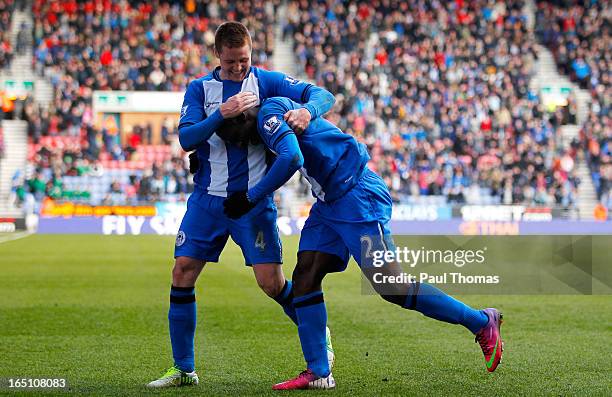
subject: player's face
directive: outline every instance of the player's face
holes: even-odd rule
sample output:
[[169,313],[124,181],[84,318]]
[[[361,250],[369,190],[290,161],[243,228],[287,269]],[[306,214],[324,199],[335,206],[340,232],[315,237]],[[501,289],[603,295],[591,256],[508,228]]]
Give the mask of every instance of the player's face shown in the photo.
[[244,79],[251,66],[251,50],[250,45],[246,44],[241,47],[231,48],[223,46],[218,56],[220,60],[221,72],[221,78],[239,82]]

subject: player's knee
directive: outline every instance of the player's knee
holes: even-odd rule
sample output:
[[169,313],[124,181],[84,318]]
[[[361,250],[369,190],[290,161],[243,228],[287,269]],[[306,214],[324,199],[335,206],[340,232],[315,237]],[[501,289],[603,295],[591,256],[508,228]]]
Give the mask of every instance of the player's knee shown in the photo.
[[307,294],[315,291],[320,289],[321,287],[320,279],[317,275],[315,269],[309,267],[297,265],[292,275],[294,295],[299,296]]
[[408,295],[410,291],[410,284],[380,284],[375,287],[375,289],[384,300],[402,307],[404,307]]
[[266,295],[273,298],[277,297],[281,292],[284,286],[284,279],[282,283],[275,279],[263,279],[265,280],[258,279],[257,281],[259,286]]
[[177,286],[181,286],[185,284],[193,285],[197,278],[204,265],[203,261],[188,257],[177,257],[174,266],[172,273],[173,285]]
[[258,286],[270,297],[275,298],[280,294],[285,284],[285,279],[280,265],[272,263],[270,264],[261,264],[253,265],[252,269],[253,269]]

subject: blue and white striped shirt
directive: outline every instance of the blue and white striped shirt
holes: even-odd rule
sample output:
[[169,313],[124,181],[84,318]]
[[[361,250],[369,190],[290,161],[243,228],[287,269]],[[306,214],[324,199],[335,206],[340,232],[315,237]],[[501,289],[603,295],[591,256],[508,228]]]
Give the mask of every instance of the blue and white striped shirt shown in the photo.
[[296,80],[281,73],[252,67],[247,76],[242,82],[220,79],[220,67],[207,75],[191,82],[185,94],[179,125],[179,139],[184,150],[197,150],[200,167],[194,178],[196,189],[202,189],[211,195],[225,197],[234,192],[250,189],[262,179],[267,169],[265,146],[261,144],[242,148],[226,143],[213,132],[221,125],[223,119],[219,110],[220,105],[236,93],[250,91],[258,95],[260,103],[267,98],[277,96],[287,97],[304,104],[314,119],[330,110],[334,102],[333,95],[321,88]]

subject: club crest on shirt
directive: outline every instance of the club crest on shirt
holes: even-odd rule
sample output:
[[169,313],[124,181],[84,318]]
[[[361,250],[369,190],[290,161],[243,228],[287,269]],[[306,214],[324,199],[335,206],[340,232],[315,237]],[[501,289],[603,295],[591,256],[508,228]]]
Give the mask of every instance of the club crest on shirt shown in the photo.
[[296,79],[292,77],[288,76],[286,76],[285,79],[290,85],[294,85],[300,82]]
[[270,134],[274,134],[279,128],[281,124],[281,122],[278,118],[277,116],[273,116],[271,117],[265,121],[263,127],[266,132]]
[[176,237],[176,240],[175,245],[178,247],[182,246],[184,243],[186,239],[186,235],[185,235],[184,231],[179,231]]
[[186,115],[187,111],[189,105],[186,105],[182,107],[180,113],[180,118],[184,117]]

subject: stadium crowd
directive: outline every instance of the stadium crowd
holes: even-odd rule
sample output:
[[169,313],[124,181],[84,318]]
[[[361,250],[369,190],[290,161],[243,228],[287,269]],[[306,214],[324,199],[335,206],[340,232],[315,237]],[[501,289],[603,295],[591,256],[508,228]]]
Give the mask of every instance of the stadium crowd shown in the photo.
[[[565,120],[562,112],[547,113],[536,94],[528,90],[536,52],[534,34],[527,28],[522,1],[498,2],[490,0],[442,2],[419,0],[412,5],[394,0],[332,2],[289,1],[283,32],[294,37],[296,56],[306,76],[337,95],[337,105],[327,117],[367,144],[372,154],[371,167],[383,175],[397,202],[427,202],[429,196],[452,203],[518,203],[575,207],[578,180],[574,167],[575,147],[563,152],[557,148],[558,128]],[[225,18],[245,21],[254,35],[254,64],[268,67],[273,48],[274,2],[164,2],[146,3],[139,1],[48,2],[36,0],[33,8],[36,18],[34,63],[38,71],[51,78],[57,93],[50,109],[44,110],[28,103],[25,108],[34,145],[46,136],[71,136],[82,141],[82,158],[92,165],[108,159],[132,161],[134,144],[148,144],[146,126],[129,136],[124,144],[108,145],[107,132],[94,126],[91,105],[92,89],[183,90],[190,79],[208,72],[216,63],[211,50],[214,29]],[[38,154],[42,147],[35,147],[34,169],[46,164]],[[168,161],[177,164],[181,156],[174,156]]]
[[35,0],[33,8],[34,16],[35,63],[38,70],[50,77],[53,83],[65,97],[83,96],[85,100],[89,99],[89,89],[184,91],[189,79],[207,73],[215,64],[212,46],[216,27],[227,18],[244,21],[253,33],[253,61],[255,65],[270,66],[269,59],[273,48],[274,4],[268,1],[224,1],[203,3],[194,1],[91,1],[79,2],[75,0],[61,1]]
[[[190,79],[205,74],[215,66],[215,58],[212,51],[215,29],[226,18],[242,20],[254,33],[253,61],[255,65],[268,66],[273,46],[274,3],[260,1],[216,2],[204,3],[192,1],[156,1],[152,2],[134,1],[54,1],[34,0],[33,11],[35,19],[34,30],[34,63],[38,72],[50,78],[56,93],[51,109],[47,112],[38,109],[30,114],[36,124],[57,124],[59,134],[77,135],[92,124],[92,90],[137,90],[184,91]],[[48,130],[41,129],[42,135]]]
[[0,68],[5,68],[9,67],[13,56],[13,50],[10,39],[11,21],[12,12],[15,5],[13,0],[0,0]]
[[346,131],[359,137],[368,144],[373,155],[373,166],[383,175],[398,201],[421,195],[444,195],[452,202],[489,202],[558,205],[566,207],[575,205],[577,181],[574,171],[573,152],[562,153],[556,150],[557,128],[562,121],[560,114],[546,114],[536,94],[528,89],[535,53],[533,35],[527,30],[522,1],[498,2],[484,0],[443,2],[422,0],[411,3],[390,0],[311,3],[298,0],[290,3],[289,19],[283,31],[294,36],[296,54],[307,76],[338,95],[338,105],[330,117]]
[[[161,199],[182,201],[186,199],[185,195],[193,191],[193,183],[188,174],[188,164],[178,142],[177,131],[175,125],[162,126],[163,145],[149,145],[151,124],[134,125],[131,132],[123,145],[117,134],[110,134],[107,129],[100,130],[88,125],[85,136],[42,136],[38,142],[29,144],[29,162],[31,169],[23,175],[17,175],[14,181],[14,188],[18,202],[24,202],[26,193],[31,192],[39,203],[46,196],[47,198],[89,201],[99,204],[112,204],[146,202],[153,202]],[[57,127],[42,126],[53,129]],[[19,188],[25,184],[25,189]]]
[[[57,139],[35,146],[38,150],[30,155],[30,169],[23,174],[18,173],[13,179],[13,188],[17,202],[21,203],[27,200],[27,194],[31,193],[39,204],[46,197],[111,205],[124,204],[136,204],[140,202],[154,202],[163,199],[169,201],[186,201],[186,194],[193,192],[193,184],[188,172],[183,155],[170,152],[165,152],[154,161],[147,162],[146,166],[126,168],[105,167],[103,162],[93,158],[87,143],[76,139]],[[123,164],[134,164],[146,155],[145,149],[151,146],[141,146],[130,153],[126,151],[126,158],[122,160]]]
[[560,3],[555,3],[540,1],[537,5],[537,32],[542,41],[553,51],[559,69],[591,94],[591,102],[586,119],[582,126],[581,135],[582,145],[586,152],[599,200],[608,208],[612,210],[612,196],[609,191],[612,184],[612,121],[610,117],[612,90],[611,78],[612,54],[612,11],[608,2],[594,1],[587,2],[571,1]]

